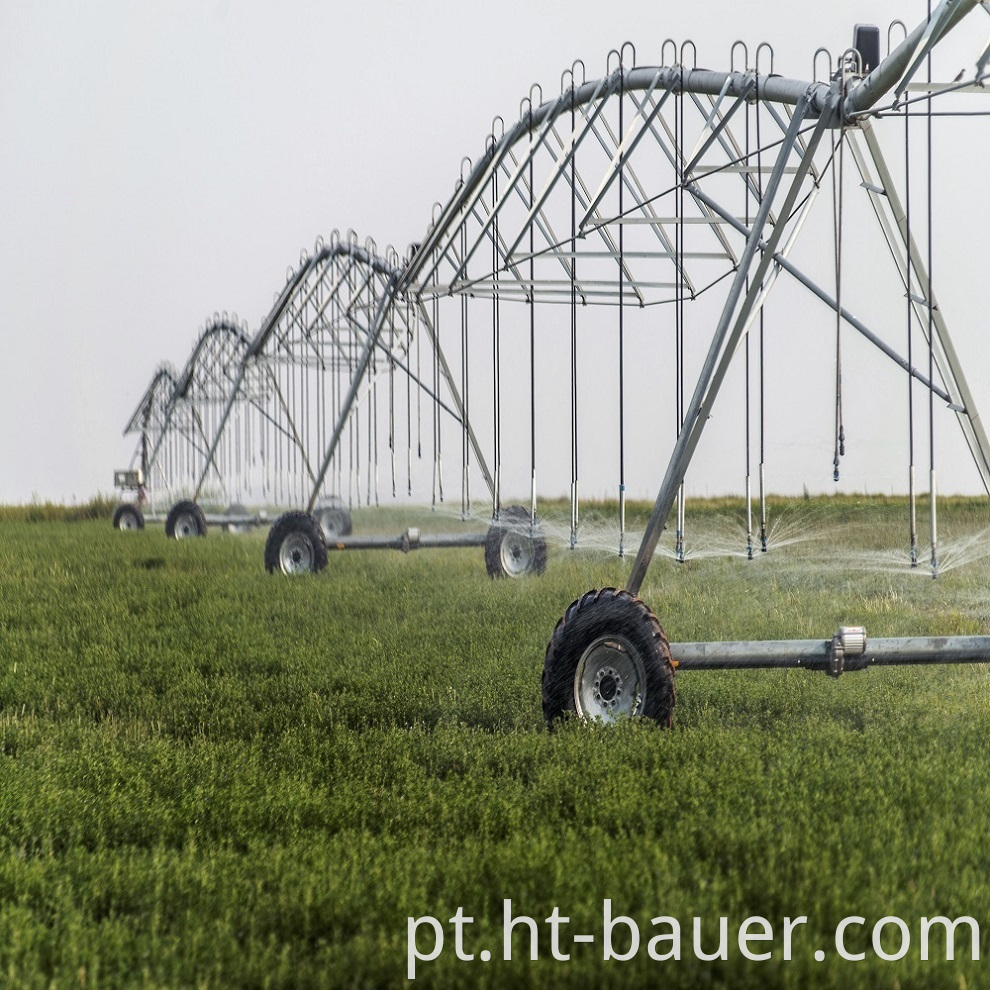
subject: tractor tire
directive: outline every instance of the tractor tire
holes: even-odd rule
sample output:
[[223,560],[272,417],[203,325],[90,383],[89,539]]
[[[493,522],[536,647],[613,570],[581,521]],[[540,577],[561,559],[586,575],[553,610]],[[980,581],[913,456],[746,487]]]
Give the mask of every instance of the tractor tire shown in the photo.
[[265,568],[268,573],[281,573],[291,575],[319,572],[327,566],[327,548],[322,529],[314,517],[302,511],[293,511],[284,514],[277,519],[270,530],[265,547]]
[[330,541],[351,534],[353,530],[353,525],[351,513],[340,498],[335,495],[321,500],[316,504],[313,515],[322,529],[326,540]]
[[650,608],[638,598],[623,590],[609,589],[590,591],[570,605],[558,623],[547,648],[542,679],[543,716],[551,728],[558,719],[570,712],[584,720],[611,722],[621,717],[642,717],[652,719],[666,728],[671,725],[675,701],[674,670],[666,635]]
[[485,561],[487,573],[493,578],[515,578],[530,574],[543,574],[547,561],[547,542],[540,523],[532,524],[529,510],[521,506],[511,506],[501,510],[497,521],[493,522],[487,533],[485,545]]
[[204,538],[207,533],[207,524],[202,509],[192,500],[181,500],[174,505],[166,518],[165,527],[166,536],[171,539],[181,539],[199,536]]
[[140,530],[145,528],[145,521],[141,509],[133,503],[123,503],[116,508],[113,518],[113,525],[115,529],[123,531]]

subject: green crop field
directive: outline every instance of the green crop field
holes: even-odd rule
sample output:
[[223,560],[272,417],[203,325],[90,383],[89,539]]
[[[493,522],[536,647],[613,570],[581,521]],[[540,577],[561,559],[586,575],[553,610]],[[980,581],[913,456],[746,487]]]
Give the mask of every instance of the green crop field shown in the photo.
[[[292,579],[267,575],[262,566],[264,531],[169,542],[160,529],[115,533],[106,518],[64,520],[55,509],[0,510],[0,987],[182,987],[986,987],[990,968],[990,672],[981,666],[874,669],[839,678],[801,671],[682,672],[672,730],[634,720],[608,727],[570,722],[549,733],[541,717],[540,678],[546,643],[565,607],[588,588],[623,585],[629,564],[604,549],[615,536],[604,505],[585,513],[588,549],[569,552],[556,537],[544,577],[492,582],[478,550],[333,553],[324,573]],[[673,641],[829,637],[840,624],[864,624],[871,636],[990,633],[990,513],[984,499],[940,503],[941,574],[907,568],[904,501],[846,498],[774,503],[772,552],[745,561],[740,503],[721,501],[688,507],[688,563],[658,556],[641,591]],[[928,960],[922,958],[922,918],[978,921],[978,962],[967,925],[958,926],[948,961],[944,927],[932,927]],[[737,933],[751,916],[765,919],[773,938],[741,943],[762,961],[747,959]],[[536,920],[536,945],[522,920],[504,944],[506,900],[512,916]],[[607,908],[613,954],[629,955],[636,923],[640,944],[631,959],[605,958]],[[551,533],[563,533],[564,506],[546,510]],[[852,916],[843,943],[851,962],[836,951],[836,927]],[[878,955],[870,933],[888,916],[904,920],[885,924]],[[378,526],[405,526],[403,513],[392,510]],[[381,519],[365,511],[354,518],[358,531]],[[446,516],[432,521],[441,529],[466,525]],[[797,926],[785,951],[785,918]],[[720,918],[729,932],[720,954]]]

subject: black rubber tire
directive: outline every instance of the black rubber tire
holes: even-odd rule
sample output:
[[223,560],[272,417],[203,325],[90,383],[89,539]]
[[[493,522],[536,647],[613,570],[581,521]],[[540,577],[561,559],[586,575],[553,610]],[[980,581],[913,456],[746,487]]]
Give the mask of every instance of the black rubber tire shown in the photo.
[[[272,526],[266,542],[264,558],[266,572],[293,574],[322,571],[327,565],[327,548],[322,529],[314,517],[305,512],[291,511],[280,516]],[[293,557],[293,546],[296,554],[295,561],[298,567],[291,567],[289,562]],[[291,541],[283,553],[283,545],[287,540]]]
[[351,534],[353,530],[352,514],[338,497],[331,497],[316,505],[313,515],[323,529],[324,537],[328,541]]
[[606,649],[615,647],[615,638],[622,641],[621,654],[634,650],[643,673],[643,683],[637,683],[639,703],[632,715],[651,719],[665,727],[671,726],[675,702],[674,669],[666,635],[652,611],[643,601],[623,590],[609,588],[589,592],[571,604],[557,625],[546,650],[542,680],[542,698],[544,718],[551,729],[556,720],[570,713],[581,716],[576,700],[576,683],[581,662],[593,645]]
[[531,518],[529,510],[521,506],[509,506],[500,510],[499,519],[493,522],[486,535],[485,550],[485,564],[488,575],[493,578],[509,577],[514,578],[530,574],[542,574],[546,568],[547,558],[547,543],[539,520],[531,533]]
[[[177,539],[195,536],[205,537],[207,533],[207,523],[202,510],[193,500],[180,500],[171,509],[166,519],[165,526],[166,536],[171,539]],[[183,517],[190,517],[195,526],[186,530],[184,521],[180,523]]]
[[140,530],[145,528],[145,520],[140,507],[132,503],[123,503],[116,508],[113,518],[113,527],[118,530]]

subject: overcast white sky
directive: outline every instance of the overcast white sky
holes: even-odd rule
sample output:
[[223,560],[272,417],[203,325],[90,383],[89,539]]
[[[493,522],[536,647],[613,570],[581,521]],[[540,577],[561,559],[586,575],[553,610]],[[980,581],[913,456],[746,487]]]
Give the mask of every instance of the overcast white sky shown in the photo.
[[[850,44],[855,22],[921,21],[926,6],[916,0],[843,0],[812,5],[780,0],[751,4],[730,0],[675,4],[653,0],[479,3],[449,0],[349,4],[325,0],[184,2],[4,0],[0,16],[0,502],[84,499],[111,488],[112,468],[127,465],[134,443],[120,433],[160,360],[182,366],[205,319],[215,311],[236,311],[255,330],[301,249],[337,227],[400,249],[423,237],[434,202],[449,197],[463,156],[477,156],[496,113],[512,122],[533,81],[555,93],[562,70],[581,57],[591,78],[604,74],[608,50],[632,39],[640,64],[657,64],[663,38],[695,40],[701,66],[728,69],[731,41],[772,42],[778,73],[810,79],[813,52],[822,44],[837,52]],[[947,244],[959,246],[962,260],[939,262],[959,274],[951,304],[943,298],[979,404],[990,409],[987,278],[976,233],[986,234],[986,120],[939,153],[947,189],[939,222]],[[979,482],[960,447],[946,440],[942,471],[946,489],[977,491]],[[720,474],[718,449],[700,450],[699,487],[712,492],[740,491],[738,479]],[[897,488],[900,468],[872,477],[866,456],[848,484],[859,490]],[[990,19],[975,12],[959,45],[975,59],[990,27]],[[866,386],[857,407],[862,417],[883,403]],[[826,450],[810,487],[830,490]],[[784,477],[782,486],[800,489],[801,472]]]

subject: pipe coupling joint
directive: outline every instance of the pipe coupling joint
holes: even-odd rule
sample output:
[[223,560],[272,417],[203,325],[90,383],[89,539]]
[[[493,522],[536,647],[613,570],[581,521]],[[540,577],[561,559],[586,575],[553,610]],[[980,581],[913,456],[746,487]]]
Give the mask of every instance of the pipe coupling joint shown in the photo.
[[866,665],[866,631],[864,627],[844,626],[839,628],[832,640],[829,658],[828,674],[833,677],[838,677],[846,670],[850,671],[864,669]]

